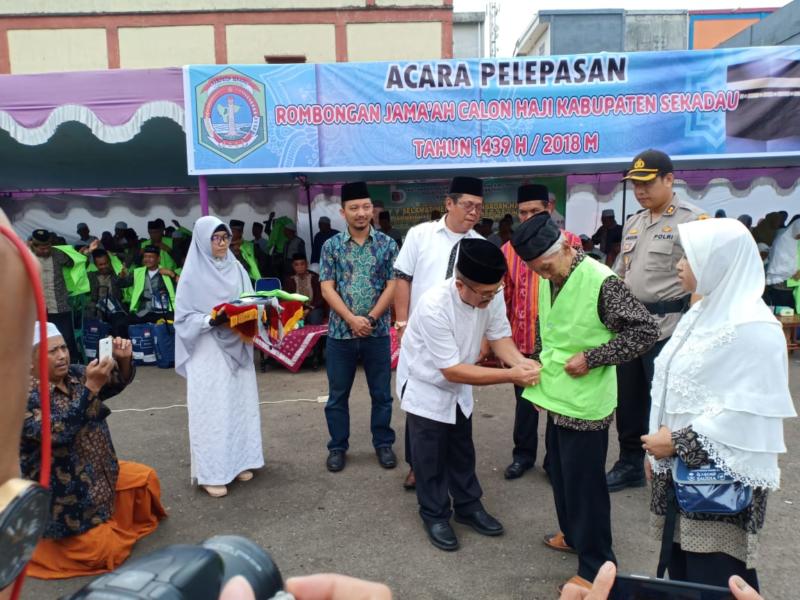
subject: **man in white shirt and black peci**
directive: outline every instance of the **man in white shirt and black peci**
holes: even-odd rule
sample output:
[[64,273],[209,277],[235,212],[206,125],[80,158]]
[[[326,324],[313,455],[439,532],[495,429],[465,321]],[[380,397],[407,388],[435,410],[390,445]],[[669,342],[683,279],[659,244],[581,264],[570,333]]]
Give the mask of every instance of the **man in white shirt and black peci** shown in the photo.
[[[501,250],[485,239],[463,239],[460,243],[454,276],[436,285],[422,295],[411,316],[402,342],[397,390],[401,398],[401,407],[407,414],[407,424],[416,477],[416,491],[423,523],[433,545],[448,552],[459,548],[458,540],[450,524],[450,517],[454,511],[456,521],[470,526],[482,535],[497,536],[503,533],[503,526],[485,510],[481,502],[482,490],[475,473],[475,451],[472,437],[473,385],[489,385],[503,383],[530,386],[538,382],[540,365],[535,361],[525,358],[514,345],[502,295],[502,279],[507,267]],[[496,356],[511,368],[505,369],[489,368],[475,365],[485,335]]]

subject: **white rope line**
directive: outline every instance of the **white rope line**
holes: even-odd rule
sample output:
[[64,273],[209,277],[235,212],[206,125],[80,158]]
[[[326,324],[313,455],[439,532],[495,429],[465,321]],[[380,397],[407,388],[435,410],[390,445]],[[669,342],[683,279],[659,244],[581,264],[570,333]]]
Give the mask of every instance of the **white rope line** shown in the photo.
[[[133,408],[113,409],[111,413],[136,412],[146,412],[173,409],[174,408],[186,408],[187,404],[174,404],[166,406],[161,406],[145,408]],[[302,402],[321,404],[327,402],[327,396],[320,396],[315,399],[303,398],[278,400],[272,401],[266,401],[258,402],[260,406],[265,405]]]

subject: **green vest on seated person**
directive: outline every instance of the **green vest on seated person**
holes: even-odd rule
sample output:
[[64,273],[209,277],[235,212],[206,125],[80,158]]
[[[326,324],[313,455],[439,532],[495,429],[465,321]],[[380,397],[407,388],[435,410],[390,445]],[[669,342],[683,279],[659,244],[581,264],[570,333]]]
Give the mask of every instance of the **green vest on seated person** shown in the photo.
[[[148,268],[146,267],[137,267],[133,273],[134,277],[133,290],[131,295],[130,310],[132,314],[137,312],[139,301],[143,295]],[[170,298],[170,305],[174,308],[175,294],[175,289],[171,278],[165,275],[161,275]]]
[[538,406],[564,416],[587,420],[601,420],[613,412],[617,404],[616,366],[603,366],[592,369],[583,377],[573,378],[564,371],[565,364],[573,355],[602,345],[614,338],[615,334],[607,329],[600,320],[597,308],[602,283],[609,277],[615,277],[612,270],[587,256],[574,270],[552,304],[549,282],[542,286],[546,280],[540,279],[538,320],[542,345],[540,360],[542,366],[540,383],[524,390],[523,397]]
[[[167,251],[161,250],[160,253],[160,266],[175,271],[177,267],[177,264]],[[171,249],[173,248],[173,242],[172,238],[166,237],[162,238],[162,242]],[[150,240],[148,239],[141,242],[140,247],[144,248],[151,245],[156,245]]]

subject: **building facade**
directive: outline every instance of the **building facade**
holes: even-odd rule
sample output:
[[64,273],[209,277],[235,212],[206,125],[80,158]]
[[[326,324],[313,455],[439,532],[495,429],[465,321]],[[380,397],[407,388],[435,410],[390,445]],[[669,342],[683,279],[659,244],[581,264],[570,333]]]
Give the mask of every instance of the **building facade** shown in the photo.
[[627,11],[622,9],[566,10],[540,11],[516,43],[515,56],[559,55],[604,52],[662,51],[712,48],[751,25],[771,15],[775,8],[756,9],[702,11],[664,10]]
[[748,26],[736,35],[721,43],[716,47],[776,46],[781,45],[800,45],[800,0],[794,1],[777,10],[762,20]]
[[485,56],[485,13],[479,12],[455,12],[453,15],[453,45],[452,58],[480,58]]
[[200,64],[287,62],[329,62],[451,58],[454,49],[452,0],[115,0],[11,0],[0,5],[0,73],[27,73],[124,68],[150,68]]

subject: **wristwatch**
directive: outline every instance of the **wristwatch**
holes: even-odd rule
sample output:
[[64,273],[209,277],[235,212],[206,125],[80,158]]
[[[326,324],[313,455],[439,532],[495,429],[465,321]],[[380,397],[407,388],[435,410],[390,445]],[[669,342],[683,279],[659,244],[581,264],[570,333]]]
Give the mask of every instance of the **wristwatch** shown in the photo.
[[49,519],[50,507],[50,493],[35,482],[19,479],[11,479],[0,487],[0,589],[4,589],[13,583],[30,560],[35,548],[46,528]]
[[370,327],[374,329],[378,324],[377,320],[372,316],[371,315],[367,315],[366,317],[370,325]]
[[399,330],[405,328],[407,325],[407,321],[395,321],[394,326],[395,330]]

